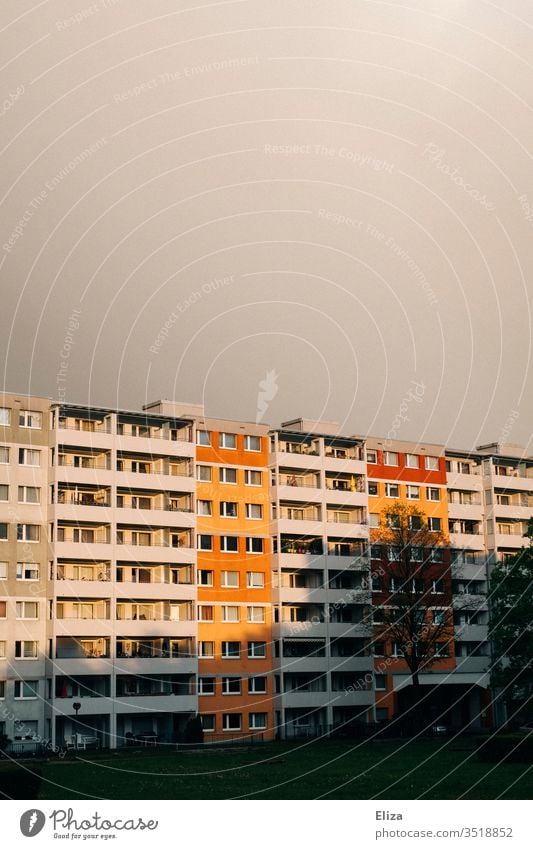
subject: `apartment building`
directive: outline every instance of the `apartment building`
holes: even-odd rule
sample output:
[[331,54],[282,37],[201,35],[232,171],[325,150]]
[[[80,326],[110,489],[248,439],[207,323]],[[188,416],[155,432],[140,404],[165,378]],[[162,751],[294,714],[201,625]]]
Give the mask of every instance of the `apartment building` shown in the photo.
[[79,735],[97,739],[104,745],[121,746],[133,738],[172,740],[183,729],[189,717],[196,712],[197,640],[194,492],[194,463],[193,422],[189,419],[147,411],[140,413],[52,404],[50,416],[49,529],[51,548],[48,631],[49,647],[46,669],[52,741],[61,745]]
[[13,742],[47,736],[44,707],[47,696],[45,670],[47,611],[47,572],[49,557],[47,529],[47,505],[49,437],[48,400],[6,393],[0,395],[0,735],[7,735]]
[[272,607],[269,522],[268,433],[267,427],[248,423],[202,418],[196,420],[198,619],[198,707],[206,739],[260,734],[263,739],[270,739],[276,734],[272,706]]
[[[383,544],[379,537],[380,515],[393,503],[399,500],[419,510],[426,516],[429,530],[442,535],[443,540],[448,536],[448,509],[444,447],[439,445],[367,438],[366,443],[366,457],[368,465],[368,498],[372,541],[371,549],[372,593],[374,608],[374,643],[373,647],[376,691],[376,720],[385,721],[396,715],[401,707],[403,690],[411,684],[411,675],[403,657],[402,647],[393,642],[384,631],[379,610],[389,607],[390,593],[394,591],[394,563],[402,553],[394,551],[394,546]],[[419,580],[421,592],[428,593],[428,617],[452,617],[452,588],[448,546],[442,545],[431,550],[413,549],[413,569],[427,557],[430,561]],[[451,682],[455,667],[454,640],[446,639],[439,646],[439,657],[420,674],[420,685],[428,687]],[[441,712],[441,705],[435,705],[428,693],[426,708],[429,715],[433,709],[436,718]]]
[[272,568],[274,615],[273,635],[275,648],[274,670],[276,683],[276,723],[282,738],[319,733],[355,719],[366,721],[373,717],[374,694],[372,673],[366,473],[363,440],[339,436],[337,425],[300,419],[285,423],[270,435],[270,449],[273,551]]
[[296,418],[275,429],[252,423],[206,418],[202,406],[161,400],[135,411],[52,403],[47,399],[4,393],[0,398],[0,732],[22,747],[38,740],[65,747],[94,742],[114,748],[135,741],[170,743],[182,737],[190,717],[200,715],[206,739],[294,737],[325,733],[355,721],[389,720],[399,712],[410,677],[399,648],[381,636],[378,608],[386,604],[395,554],[374,538],[382,509],[397,499],[416,505],[450,542],[431,553],[431,609],[453,618],[453,636],[420,681],[430,691],[443,684],[427,704],[454,727],[490,725],[489,689],[488,577],[494,563],[521,549],[533,507],[533,461],[517,446],[488,445],[466,452],[433,445],[339,435],[337,424]]

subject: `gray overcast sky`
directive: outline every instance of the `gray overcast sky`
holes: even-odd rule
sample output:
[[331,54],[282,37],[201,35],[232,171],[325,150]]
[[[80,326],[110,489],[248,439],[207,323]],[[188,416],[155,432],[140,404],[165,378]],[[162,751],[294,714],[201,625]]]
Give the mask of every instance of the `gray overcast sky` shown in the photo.
[[233,0],[222,2],[14,0],[2,4],[1,227],[2,356],[4,388],[86,403],[132,407],[162,397],[205,403],[207,414],[255,420],[261,381],[271,397],[264,420],[273,423],[299,415],[337,420],[346,431],[469,446],[496,439],[529,444],[531,437],[530,301],[533,233],[533,67],[533,6],[525,0],[411,0],[403,2],[372,0]]

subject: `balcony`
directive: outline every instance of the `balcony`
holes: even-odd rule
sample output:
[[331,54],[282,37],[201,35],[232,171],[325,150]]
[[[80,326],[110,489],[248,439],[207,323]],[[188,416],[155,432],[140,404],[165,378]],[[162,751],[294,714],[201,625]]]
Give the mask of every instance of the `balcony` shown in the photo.
[[154,635],[143,636],[141,640],[135,635],[119,638],[116,643],[116,656],[115,667],[118,673],[133,675],[146,675],[147,673],[155,675],[168,673],[170,669],[185,673],[194,674],[197,670],[198,663],[195,651],[195,640],[186,636],[176,636],[176,626],[174,632],[174,637],[168,636],[163,637]]
[[[306,472],[298,468],[290,469],[285,467],[279,470],[277,481],[278,488],[291,488],[288,493],[292,493],[292,497],[295,498],[294,487],[298,487],[320,491],[320,475],[315,471]],[[300,500],[304,500],[306,496],[302,495]]]
[[55,574],[55,580],[60,581],[79,583],[84,582],[101,582],[106,583],[110,581],[111,577],[110,561],[95,562],[91,561],[79,561],[77,562],[59,562],[56,567]]
[[193,606],[190,601],[162,601],[154,602],[117,600],[116,609],[116,619],[125,622],[130,634],[144,634],[148,629],[154,636],[159,633],[166,633],[169,627],[175,630],[176,623],[180,623],[180,631],[185,634],[183,629],[188,627],[184,623],[194,623],[194,629],[188,629],[188,634],[196,629]]
[[87,453],[85,454],[70,452],[63,452],[58,447],[58,453],[57,464],[60,469],[78,469],[84,471],[110,471],[110,452]]
[[[141,561],[154,562],[160,561],[163,556],[165,560],[172,559],[175,563],[186,558],[194,559],[194,553],[192,549],[192,537],[190,528],[162,528],[146,530],[146,528],[133,529],[118,528],[116,534],[116,544],[123,547],[123,555],[121,552],[121,560],[137,562]],[[162,554],[162,549],[166,549],[165,555]]]
[[66,600],[56,601],[55,630],[57,635],[70,634],[83,634],[89,636],[95,636],[101,633],[104,624],[110,623],[110,600],[78,599],[76,601]]
[[489,667],[489,657],[480,655],[460,656],[456,656],[456,672],[461,673],[483,673],[488,671]]
[[[79,663],[88,660],[92,672],[99,675],[101,671],[109,672],[110,644],[109,638],[105,636],[88,636],[75,638],[71,636],[58,636],[56,642],[56,669],[64,671],[66,675],[70,669],[79,670]],[[103,670],[95,668],[99,663]]]
[[93,507],[98,508],[111,506],[110,497],[110,490],[107,488],[87,487],[58,487],[56,505],[72,505],[77,508],[82,507]]
[[322,537],[314,536],[301,536],[285,534],[281,536],[280,554],[299,554],[313,557],[323,555],[323,548]]
[[86,675],[71,677],[63,675],[58,675],[55,680],[55,699],[88,699],[109,698],[111,690],[110,682],[111,680],[111,675]]
[[462,624],[454,626],[454,632],[456,641],[478,643],[487,641],[488,637],[488,623],[480,624],[473,623],[471,624]]

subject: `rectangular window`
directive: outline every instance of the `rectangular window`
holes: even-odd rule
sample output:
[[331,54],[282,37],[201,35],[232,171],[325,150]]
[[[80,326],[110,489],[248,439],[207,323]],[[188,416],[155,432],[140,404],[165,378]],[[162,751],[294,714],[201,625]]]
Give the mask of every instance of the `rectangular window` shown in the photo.
[[200,569],[198,573],[198,581],[199,585],[204,586],[213,586],[213,571],[211,570]]
[[385,643],[383,642],[375,642],[373,648],[374,646],[374,655],[377,656],[385,656]]
[[16,659],[36,659],[38,656],[38,641],[24,640],[22,641],[15,641],[15,655]]
[[5,446],[0,446],[0,464],[8,464],[9,462],[9,448]]
[[226,449],[236,449],[236,435],[231,433],[220,432],[219,435],[219,447]]
[[228,622],[235,623],[240,621],[240,613],[239,606],[235,605],[222,605],[222,621],[227,623]]
[[200,718],[202,725],[202,730],[206,733],[210,733],[214,732],[216,727],[215,722],[215,714],[202,714]]
[[248,644],[248,658],[266,658],[266,643],[263,641],[249,641]]
[[263,553],[264,549],[264,540],[261,538],[251,537],[247,537],[246,542],[246,549],[247,553]]
[[379,526],[380,517],[378,513],[369,513],[369,527],[374,528],[378,528]]
[[399,498],[399,484],[387,483],[385,485],[385,493],[387,497],[394,498]]
[[384,464],[390,466],[398,466],[398,460],[399,456],[397,452],[385,451],[383,455],[384,457]]
[[429,517],[427,521],[428,521],[428,526],[429,530],[434,531],[441,531],[442,522],[440,518],[436,517]]
[[0,562],[0,580],[7,580],[8,576],[8,562],[2,561],[4,562]]
[[197,445],[204,446],[210,446],[211,442],[211,435],[209,431],[205,430],[197,430]]
[[261,448],[261,438],[258,436],[249,435],[245,435],[244,440],[244,446],[246,451],[255,452],[260,452]]
[[418,500],[420,496],[420,490],[419,486],[411,485],[407,485],[406,490],[407,499],[414,500]]
[[249,714],[249,730],[262,730],[266,729],[267,725],[267,714],[254,712]]
[[221,536],[220,538],[221,552],[234,553],[238,552],[238,538],[233,536]]
[[215,677],[199,677],[198,682],[198,695],[215,695]]
[[377,482],[373,481],[369,481],[368,484],[368,491],[369,495],[376,496],[380,495],[379,494],[379,486]]
[[11,418],[11,412],[10,408],[0,407],[0,426],[9,426]]
[[247,572],[247,588],[263,588],[265,585],[265,572]]
[[261,504],[246,503],[246,518],[251,519],[260,520],[263,516],[263,508]]
[[219,478],[221,483],[230,484],[237,484],[237,471],[235,468],[227,467],[221,467],[219,470]]
[[227,518],[238,518],[238,510],[236,502],[223,501],[220,504],[220,516]]
[[214,641],[200,641],[198,644],[198,653],[199,657],[208,658],[214,658]]
[[248,694],[265,694],[267,691],[267,681],[266,676],[253,676],[248,679]]
[[223,731],[239,731],[241,728],[241,714],[235,713],[229,714],[223,714]]
[[41,413],[32,411],[22,410],[19,413],[19,426],[24,428],[41,429],[42,427],[42,417]]
[[245,477],[245,484],[251,486],[262,486],[262,475],[260,471],[246,469],[244,473]]
[[411,468],[419,468],[419,460],[418,455],[410,453],[405,454],[405,463],[406,467]]
[[212,605],[208,605],[200,604],[198,607],[198,620],[202,622],[214,622],[214,609]]
[[372,464],[376,464],[377,462],[377,450],[367,449],[366,452],[367,463]]
[[31,486],[18,486],[18,502],[23,503],[40,504],[40,488]]
[[410,560],[417,562],[421,562],[423,559],[423,550],[421,547],[411,546],[410,551]]
[[4,640],[0,641],[0,658],[4,659],[6,656],[6,643]]
[[437,610],[433,609],[432,612],[432,618],[433,624],[440,626],[445,625],[447,620],[447,610]]
[[382,674],[375,674],[375,690],[387,690],[386,681],[386,675]]
[[[9,499],[9,486],[6,484],[0,484],[0,501],[7,502]],[[19,492],[21,488],[22,489],[23,488],[19,487]]]
[[0,540],[4,541],[8,540],[8,524],[3,522],[0,522]]
[[392,656],[397,657],[402,657],[404,656],[404,652],[402,647],[399,643],[395,642],[393,642]]
[[33,620],[38,619],[38,602],[30,601],[16,601],[16,618],[20,620],[26,619]]
[[198,550],[205,551],[212,551],[212,536],[204,534],[197,534],[197,546]]
[[17,562],[16,576],[17,580],[32,581],[39,580],[39,564],[30,562]]
[[411,530],[420,530],[422,527],[422,517],[417,515],[412,515],[408,517],[408,525]]
[[222,677],[222,691],[223,695],[233,695],[241,693],[241,679],[238,677]]
[[247,611],[247,621],[250,623],[265,623],[265,608],[261,606],[248,606]]
[[6,601],[0,600],[0,619],[5,619],[7,616],[7,606]]
[[199,499],[197,502],[197,514],[203,516],[212,516],[212,501]]
[[240,642],[236,641],[222,641],[222,658],[237,659],[240,657]]
[[212,478],[212,467],[210,466],[199,465],[197,468],[197,480],[207,482],[211,482]]
[[439,458],[435,456],[425,456],[425,466],[426,470],[439,470]]
[[239,587],[239,571],[229,571],[223,570],[221,573],[221,587]]
[[433,487],[426,487],[426,493],[427,499],[431,501],[440,501],[440,489]]
[[431,550],[430,555],[430,561],[433,562],[442,563],[443,561],[443,553],[442,549],[435,548]]
[[36,467],[40,465],[40,450],[23,448],[19,448],[19,465],[23,465]]
[[32,524],[17,524],[17,541],[34,542],[39,542],[40,538],[40,526]]
[[38,696],[38,680],[30,680],[24,681],[20,680],[16,680],[14,690],[14,699],[36,699]]
[[432,590],[433,588],[433,593],[437,594],[441,594],[444,593],[444,581],[441,579],[437,579],[433,581]]
[[388,551],[388,559],[391,561],[396,562],[400,561],[401,557],[402,548],[399,546],[389,546]]
[[436,657],[445,658],[449,657],[449,645],[445,642],[435,644],[435,653],[434,651]]

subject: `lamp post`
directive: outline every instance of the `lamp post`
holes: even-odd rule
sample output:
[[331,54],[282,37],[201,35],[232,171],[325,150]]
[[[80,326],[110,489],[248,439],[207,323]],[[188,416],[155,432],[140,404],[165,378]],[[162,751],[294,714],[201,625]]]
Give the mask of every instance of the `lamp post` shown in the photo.
[[77,748],[77,742],[78,738],[77,734],[77,730],[78,724],[77,726],[78,713],[81,708],[81,703],[77,702],[74,702],[72,706],[75,712],[76,716],[76,731],[73,736],[73,740],[75,745],[76,750]]

